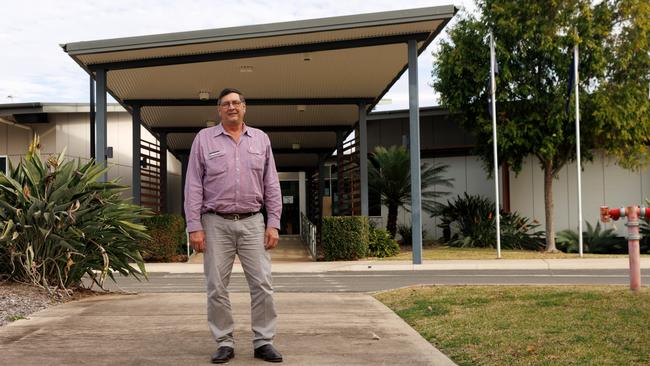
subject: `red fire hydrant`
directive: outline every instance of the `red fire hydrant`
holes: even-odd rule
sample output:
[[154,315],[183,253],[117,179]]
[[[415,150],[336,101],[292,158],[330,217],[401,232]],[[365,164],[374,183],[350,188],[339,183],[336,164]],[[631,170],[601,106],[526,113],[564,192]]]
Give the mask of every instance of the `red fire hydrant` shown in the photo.
[[641,284],[640,257],[640,242],[641,236],[639,232],[639,217],[643,218],[650,217],[650,208],[635,206],[629,206],[626,208],[617,208],[609,209],[608,206],[600,206],[600,214],[601,222],[606,223],[627,216],[628,220],[626,224],[628,231],[628,248],[630,275],[630,289],[633,291],[639,291]]

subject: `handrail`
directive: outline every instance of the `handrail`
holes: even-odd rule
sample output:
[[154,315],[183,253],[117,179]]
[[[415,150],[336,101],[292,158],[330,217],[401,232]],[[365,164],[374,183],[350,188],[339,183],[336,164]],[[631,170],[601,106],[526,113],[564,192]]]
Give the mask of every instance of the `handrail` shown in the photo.
[[308,249],[313,260],[317,260],[316,246],[317,240],[317,228],[307,217],[304,213],[301,212],[301,237],[304,242],[307,243]]

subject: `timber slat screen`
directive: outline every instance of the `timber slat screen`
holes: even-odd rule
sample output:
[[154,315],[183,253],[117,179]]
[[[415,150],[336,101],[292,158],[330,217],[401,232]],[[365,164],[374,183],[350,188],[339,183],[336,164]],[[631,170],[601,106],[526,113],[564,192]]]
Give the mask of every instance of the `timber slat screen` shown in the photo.
[[343,176],[343,182],[339,182],[339,189],[343,189],[339,192],[338,203],[338,214],[341,216],[353,216],[361,214],[360,179],[359,156],[359,143],[358,139],[346,141],[343,145],[343,157],[337,157],[339,166],[336,168],[341,169]]
[[317,226],[320,232],[321,206],[319,200],[319,174],[317,170],[309,177],[308,183],[310,187],[308,201],[309,199],[309,205],[308,218]]
[[162,206],[160,191],[161,180],[160,159],[160,148],[157,142],[152,142],[141,140],[141,159],[140,166],[141,188],[140,198],[141,202],[141,206],[145,207],[159,214]]

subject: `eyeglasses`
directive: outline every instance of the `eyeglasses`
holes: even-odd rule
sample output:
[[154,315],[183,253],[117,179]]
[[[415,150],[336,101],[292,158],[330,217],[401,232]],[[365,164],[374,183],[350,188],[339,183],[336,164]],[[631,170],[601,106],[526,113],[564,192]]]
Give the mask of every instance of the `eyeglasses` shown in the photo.
[[244,103],[241,101],[231,101],[229,102],[222,102],[218,105],[223,109],[227,109],[231,107],[231,106],[234,108],[238,108]]

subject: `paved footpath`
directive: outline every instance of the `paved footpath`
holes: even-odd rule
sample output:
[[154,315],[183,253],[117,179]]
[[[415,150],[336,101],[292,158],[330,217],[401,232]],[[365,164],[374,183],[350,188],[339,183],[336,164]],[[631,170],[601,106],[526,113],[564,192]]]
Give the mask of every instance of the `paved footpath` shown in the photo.
[[[32,315],[29,320],[20,320],[0,329],[0,364],[6,365],[207,365],[215,346],[206,324],[205,293],[160,293],[154,294],[100,296],[47,309]],[[365,294],[346,294],[326,293],[294,294],[279,293],[275,295],[279,319],[275,345],[284,355],[284,365],[453,365],[453,363],[380,302]],[[247,293],[231,294],[235,320],[236,356],[228,365],[263,365],[268,363],[253,358],[250,325],[250,301]]]

